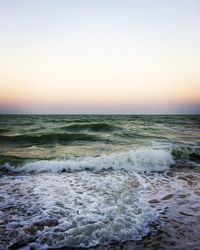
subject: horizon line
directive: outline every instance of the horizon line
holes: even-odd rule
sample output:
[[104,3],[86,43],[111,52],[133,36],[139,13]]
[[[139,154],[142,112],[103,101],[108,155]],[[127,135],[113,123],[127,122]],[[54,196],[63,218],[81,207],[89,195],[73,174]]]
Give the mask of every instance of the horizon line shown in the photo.
[[159,116],[200,116],[200,113],[167,113],[143,113],[145,114],[137,113],[109,113],[111,114],[105,113],[98,114],[92,113],[0,113],[1,117],[3,115],[59,115],[57,116],[62,115],[94,115],[99,116],[120,115],[124,116],[127,115],[131,115],[135,116],[140,115],[147,116],[152,115],[157,116],[161,115]]

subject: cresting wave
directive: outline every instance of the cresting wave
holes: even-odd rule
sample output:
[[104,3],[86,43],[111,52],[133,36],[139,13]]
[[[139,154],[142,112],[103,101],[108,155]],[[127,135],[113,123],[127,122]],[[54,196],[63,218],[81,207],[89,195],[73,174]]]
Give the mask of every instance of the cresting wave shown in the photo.
[[122,170],[130,172],[134,171],[138,172],[142,172],[163,171],[167,170],[174,162],[172,155],[167,151],[162,150],[146,149],[137,149],[137,150],[124,153],[114,153],[110,155],[106,156],[96,157],[87,157],[75,159],[67,160],[43,160],[32,162],[26,163],[21,166],[15,167],[8,164],[3,165],[7,171],[16,172],[33,172],[37,173],[46,172],[58,172],[77,171],[81,171],[85,170],[97,172],[105,170]]

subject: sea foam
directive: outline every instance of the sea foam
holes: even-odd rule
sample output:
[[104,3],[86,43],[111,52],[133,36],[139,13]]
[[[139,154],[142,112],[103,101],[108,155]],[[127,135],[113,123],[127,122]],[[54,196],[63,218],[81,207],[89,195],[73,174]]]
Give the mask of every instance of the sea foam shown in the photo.
[[[28,246],[24,249],[44,249],[64,247],[90,247],[100,244],[104,245],[113,242],[121,242],[129,240],[139,240],[144,236],[148,234],[150,229],[149,225],[157,219],[157,214],[145,199],[143,193],[143,189],[134,173],[132,172],[113,171],[96,173],[88,171],[69,173],[42,173],[38,175],[8,176],[2,179],[2,184],[6,184],[8,188],[0,189],[0,194],[3,198],[3,202],[0,206],[2,209],[2,216],[0,213],[0,218],[3,222],[4,226],[0,232],[6,235],[10,228],[12,228],[14,236],[11,241],[11,249],[16,249],[20,246]],[[15,213],[10,209],[15,203]]]

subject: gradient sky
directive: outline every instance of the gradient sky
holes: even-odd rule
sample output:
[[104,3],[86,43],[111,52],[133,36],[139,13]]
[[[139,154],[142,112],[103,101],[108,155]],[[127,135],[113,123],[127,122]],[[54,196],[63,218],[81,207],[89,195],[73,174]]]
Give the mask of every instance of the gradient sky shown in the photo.
[[200,0],[78,0],[0,0],[0,113],[7,113],[131,113],[200,113]]

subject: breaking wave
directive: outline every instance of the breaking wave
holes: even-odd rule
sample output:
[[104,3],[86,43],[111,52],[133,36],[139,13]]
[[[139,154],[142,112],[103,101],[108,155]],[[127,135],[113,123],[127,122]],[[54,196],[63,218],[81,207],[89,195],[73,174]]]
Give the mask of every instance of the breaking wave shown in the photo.
[[106,156],[96,157],[87,157],[74,159],[62,160],[43,160],[32,162],[27,162],[21,166],[15,167],[5,163],[4,167],[9,171],[14,172],[33,172],[37,173],[44,172],[58,172],[77,171],[81,171],[85,170],[97,172],[105,170],[118,170],[142,172],[163,171],[167,170],[174,162],[172,155],[167,151],[162,150],[146,149],[138,149],[138,150],[126,152],[127,153],[114,153]]

